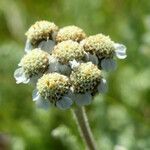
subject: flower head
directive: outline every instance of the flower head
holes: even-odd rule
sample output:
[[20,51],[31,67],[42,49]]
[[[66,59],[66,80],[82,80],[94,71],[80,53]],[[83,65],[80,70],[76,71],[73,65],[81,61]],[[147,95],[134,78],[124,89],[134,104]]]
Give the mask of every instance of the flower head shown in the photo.
[[86,36],[86,35],[82,29],[76,26],[72,25],[73,26],[67,26],[60,29],[56,37],[56,41],[59,42],[65,41],[68,40],[72,40],[78,42],[79,42],[85,38]]
[[104,92],[107,90],[106,85],[106,80],[103,79],[101,75],[101,72],[96,65],[95,65],[90,62],[86,62],[88,63],[82,63],[76,68],[74,70],[70,76],[71,83],[72,87],[72,90],[74,93],[72,97],[72,98],[77,104],[81,106],[90,104],[92,100],[92,96],[96,94],[94,93],[101,92],[99,93]]
[[23,68],[26,75],[31,76],[35,75],[39,73],[44,73],[47,69],[49,65],[49,54],[39,49],[35,49],[33,50],[29,53],[27,54],[21,59],[20,66],[22,66],[22,68]]
[[91,93],[100,82],[101,78],[101,72],[96,65],[95,65],[90,62],[86,63],[81,63],[72,73],[70,77],[71,82],[75,93],[84,93],[88,91],[91,91]]
[[[38,95],[38,100],[40,96],[40,100],[42,98],[43,101],[47,101],[47,100],[51,103],[55,105],[60,108],[60,107],[65,109],[66,108],[70,107],[72,103],[72,100],[67,96],[69,92],[70,87],[70,83],[69,78],[63,75],[56,73],[52,73],[48,74],[45,74],[38,80],[37,85],[37,91],[36,95]],[[34,96],[34,100],[36,100],[37,96]]]
[[50,39],[54,40],[54,36],[57,32],[58,31],[58,27],[52,22],[46,21],[37,21],[36,23],[31,26],[28,30],[25,35],[26,35],[28,40],[31,41],[32,44],[35,45],[39,42],[43,40],[47,40]]
[[99,58],[101,59],[102,58],[109,58],[113,57],[114,51],[115,51],[114,42],[108,37],[110,36],[106,36],[102,34],[98,34],[96,35],[90,36],[84,40],[83,39],[83,43],[82,43],[85,51],[95,55]]
[[35,49],[31,51],[22,58],[19,64],[20,68],[15,71],[14,75],[16,79],[17,83],[22,83],[20,82],[27,83],[28,83],[30,78],[31,79],[33,76],[37,76],[40,75],[48,70],[49,65],[49,61],[50,55],[46,52],[43,51],[39,49]]
[[84,50],[81,45],[76,42],[69,40],[68,41],[64,41],[60,43],[55,46],[53,51],[52,52],[52,56],[56,57],[60,63],[65,64],[70,63],[68,62],[75,59],[76,60],[81,60],[83,59],[85,55]]
[[111,40],[109,36],[106,36],[102,34],[98,34],[96,35],[90,36],[81,42],[81,44],[84,48],[85,51],[93,55],[93,56],[88,57],[90,58],[88,59],[96,64],[91,58],[96,58],[96,56],[99,60],[99,64],[100,68],[105,70],[108,71],[115,70],[116,68],[116,63],[114,59],[113,59],[116,54],[117,58],[122,59],[126,58],[126,47],[124,45],[116,43]]

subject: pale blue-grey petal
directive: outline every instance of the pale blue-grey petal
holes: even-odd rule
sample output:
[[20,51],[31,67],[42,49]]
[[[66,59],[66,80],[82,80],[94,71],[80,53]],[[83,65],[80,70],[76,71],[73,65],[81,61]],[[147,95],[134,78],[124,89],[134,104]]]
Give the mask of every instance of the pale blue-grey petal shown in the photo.
[[58,64],[59,64],[57,60],[58,59],[56,59],[51,56],[49,58],[49,67],[47,71],[47,73],[56,72],[58,72]]
[[39,94],[38,100],[35,101],[37,107],[39,108],[48,109],[51,105],[49,101],[45,99],[43,99]]
[[37,89],[34,89],[32,93],[32,97],[33,101],[36,101],[40,99],[41,98],[39,93]]
[[30,40],[28,38],[26,41],[25,48],[25,52],[27,52],[27,53],[31,51],[33,48],[34,50],[34,48]]
[[36,75],[34,77],[33,75],[30,79],[30,83],[33,85],[36,85],[37,82],[40,77],[41,76]]
[[62,98],[62,99],[56,102],[56,106],[61,109],[63,110],[68,109],[70,108],[73,103],[73,102],[69,97],[65,96],[63,97]]
[[41,73],[37,74],[39,75],[35,75],[31,77],[30,78],[30,82],[32,85],[36,85],[39,78],[43,76],[43,74]]
[[102,93],[106,93],[108,90],[107,82],[106,79],[102,78],[104,79],[101,79],[100,85],[99,83],[97,90],[98,88],[98,92]]
[[24,72],[23,68],[19,68],[15,70],[14,75],[15,80],[16,78],[16,82],[17,84],[22,83],[26,83],[24,84],[29,83],[30,79],[26,77],[25,73]]
[[96,55],[93,55],[89,53],[86,54],[86,59],[87,61],[91,61],[93,64],[97,65],[98,63],[98,59]]
[[126,46],[122,44],[116,43],[115,42],[114,46],[116,50],[115,51],[117,58],[121,59],[125,59],[127,57],[126,52]]
[[46,40],[48,41],[41,41],[38,46],[39,49],[40,47],[40,49],[45,51],[51,54],[52,51],[55,45],[55,42],[51,40]]
[[77,68],[80,64],[81,63],[77,62],[74,58],[74,60],[70,61],[69,62],[70,67],[73,69]]
[[81,106],[85,105],[89,105],[92,101],[92,97],[91,93],[87,92],[83,94],[75,94],[75,95],[74,99],[75,98],[74,100],[77,105]]
[[72,90],[70,88],[67,94],[67,97],[72,98],[70,99],[74,100],[74,94]]
[[71,68],[67,65],[63,65],[59,63],[58,66],[59,73],[66,75],[69,75],[71,72]]
[[106,71],[111,71],[116,69],[117,68],[117,64],[116,64],[115,60],[107,58],[103,59],[102,58],[101,65],[102,69]]

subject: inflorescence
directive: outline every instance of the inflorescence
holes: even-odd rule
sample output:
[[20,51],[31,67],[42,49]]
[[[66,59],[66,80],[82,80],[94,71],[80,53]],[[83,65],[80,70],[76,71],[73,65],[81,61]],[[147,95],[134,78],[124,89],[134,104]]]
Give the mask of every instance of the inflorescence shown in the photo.
[[116,69],[116,63],[115,58],[123,59],[126,58],[126,47],[122,44],[116,43],[112,41],[110,37],[100,33],[100,34],[89,36],[88,37],[82,29],[78,27],[73,25],[64,27],[59,29],[53,22],[45,21],[38,21],[30,27],[26,33],[27,39],[25,47],[25,54],[18,65],[20,67],[15,71],[14,75],[17,84],[22,83],[32,83],[35,87],[32,96],[37,105],[43,107],[48,107],[52,105],[57,107],[61,109],[69,109],[74,102],[80,106],[87,105],[91,103],[94,96],[98,93],[103,93],[107,91],[107,85],[105,80],[102,74],[103,71],[110,71]]

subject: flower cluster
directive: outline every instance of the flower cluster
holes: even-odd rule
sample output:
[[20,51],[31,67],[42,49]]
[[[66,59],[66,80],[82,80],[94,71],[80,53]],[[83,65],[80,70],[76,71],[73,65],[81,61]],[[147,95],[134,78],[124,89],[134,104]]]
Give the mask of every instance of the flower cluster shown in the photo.
[[69,109],[74,102],[81,106],[90,104],[92,102],[92,98],[98,93],[103,93],[107,91],[107,87],[106,82],[102,74],[103,71],[109,71],[115,69],[116,65],[115,58],[123,59],[126,58],[126,48],[124,45],[116,43],[109,38],[111,37],[100,34],[87,36],[84,31],[80,28],[73,25],[64,27],[59,29],[54,23],[47,21],[39,21],[32,25],[26,33],[27,39],[25,47],[25,54],[18,65],[20,67],[15,71],[14,75],[17,84],[22,83],[30,83],[34,85],[35,89],[33,92],[33,99],[38,106],[48,107],[51,105],[55,106],[61,109]]

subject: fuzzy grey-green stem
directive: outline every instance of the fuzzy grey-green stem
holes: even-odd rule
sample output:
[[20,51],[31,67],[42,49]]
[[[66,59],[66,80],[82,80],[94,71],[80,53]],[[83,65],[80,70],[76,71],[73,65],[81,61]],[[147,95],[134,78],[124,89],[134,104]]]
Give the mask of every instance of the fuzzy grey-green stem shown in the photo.
[[74,108],[73,111],[75,118],[76,121],[79,128],[80,134],[82,138],[86,144],[87,148],[90,150],[96,150],[96,148],[93,137],[89,124],[88,120],[84,107],[77,107],[79,108]]

